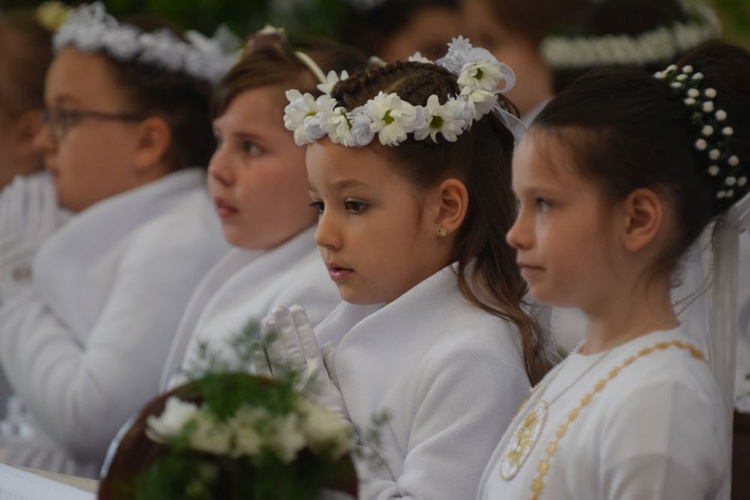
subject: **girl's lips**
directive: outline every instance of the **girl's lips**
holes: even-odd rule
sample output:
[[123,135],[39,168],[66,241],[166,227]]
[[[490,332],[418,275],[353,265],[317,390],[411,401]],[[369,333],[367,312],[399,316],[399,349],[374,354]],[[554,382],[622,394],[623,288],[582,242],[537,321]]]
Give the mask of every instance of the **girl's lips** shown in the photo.
[[333,265],[329,265],[328,268],[331,279],[335,282],[341,281],[349,277],[354,271],[351,269],[340,267]]
[[520,274],[524,277],[529,275],[542,270],[543,268],[539,266],[535,266],[522,263],[518,262],[517,265],[518,265]]
[[215,199],[215,205],[218,216],[222,219],[226,219],[234,215],[238,212],[237,209],[220,199]]

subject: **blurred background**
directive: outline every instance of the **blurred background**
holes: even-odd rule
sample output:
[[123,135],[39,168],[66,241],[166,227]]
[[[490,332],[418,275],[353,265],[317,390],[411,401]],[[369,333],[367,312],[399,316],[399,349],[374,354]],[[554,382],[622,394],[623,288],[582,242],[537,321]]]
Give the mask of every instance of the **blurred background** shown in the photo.
[[[364,8],[379,3],[378,0],[105,0],[106,9],[117,17],[145,13],[158,15],[186,28],[196,29],[206,34],[212,34],[220,24],[225,24],[240,36],[247,35],[268,24],[284,27],[290,35],[317,34],[338,38],[343,27],[342,21],[351,7]],[[722,21],[725,38],[750,47],[750,0],[687,0],[708,5],[715,9]],[[35,7],[44,2],[25,0],[0,0],[0,11],[17,7]],[[74,5],[82,2],[68,1],[62,3]]]

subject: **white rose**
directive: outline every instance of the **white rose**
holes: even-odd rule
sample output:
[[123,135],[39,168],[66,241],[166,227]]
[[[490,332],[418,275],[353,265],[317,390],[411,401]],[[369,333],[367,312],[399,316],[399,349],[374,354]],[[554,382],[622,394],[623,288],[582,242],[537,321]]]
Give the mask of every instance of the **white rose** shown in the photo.
[[171,396],[166,402],[164,410],[160,416],[149,416],[147,419],[147,426],[150,431],[156,434],[157,438],[168,438],[173,437],[179,434],[187,423],[195,416],[198,411],[198,407],[192,403],[183,401],[175,396]]

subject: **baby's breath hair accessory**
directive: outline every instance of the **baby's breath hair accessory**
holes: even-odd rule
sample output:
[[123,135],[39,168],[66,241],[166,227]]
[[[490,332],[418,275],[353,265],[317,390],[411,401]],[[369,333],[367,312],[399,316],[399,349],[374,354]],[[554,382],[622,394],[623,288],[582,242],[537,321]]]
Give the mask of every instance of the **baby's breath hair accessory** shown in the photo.
[[107,13],[101,1],[90,4],[82,5],[70,11],[65,22],[54,35],[53,44],[56,51],[69,46],[88,52],[103,51],[116,60],[154,66],[168,71],[185,73],[193,77],[214,83],[220,79],[232,65],[235,59],[230,49],[234,41],[229,33],[220,29],[213,38],[208,38],[196,31],[187,31],[184,35],[186,42],[168,29],[161,29],[147,33],[132,25],[118,23],[116,19]]
[[655,73],[656,78],[665,81],[674,92],[682,98],[684,103],[691,111],[690,120],[697,133],[697,138],[694,143],[694,147],[701,155],[705,162],[707,175],[714,185],[716,192],[715,209],[720,212],[742,197],[750,187],[747,183],[746,167],[740,164],[739,158],[731,151],[731,139],[734,132],[731,126],[726,125],[727,113],[716,104],[717,90],[704,86],[704,75],[689,65],[680,68],[671,64],[666,70]]
[[678,56],[704,42],[717,37],[721,31],[721,23],[711,8],[703,5],[691,5],[684,7],[690,18],[687,22],[677,22],[635,35],[569,36],[555,35],[545,38],[540,45],[540,50],[546,63],[555,70],[578,70],[597,67],[661,65],[673,60]]
[[[361,106],[349,111],[337,103],[330,93],[337,81],[348,79],[348,74],[331,72],[318,88],[323,94],[316,98],[308,93],[303,94],[297,90],[289,90],[286,94],[289,103],[285,109],[285,127],[294,132],[295,143],[301,145],[315,141],[327,135],[335,143],[350,147],[366,146],[377,136],[379,143],[395,147],[413,133],[415,140],[429,139],[436,143],[439,136],[452,143],[475,122],[491,111],[495,111],[500,119],[513,132],[517,141],[525,130],[519,119],[500,107],[497,98],[497,93],[509,91],[515,83],[515,76],[508,66],[499,62],[485,49],[475,48],[464,37],[457,37],[450,43],[447,55],[435,62],[456,75],[460,92],[441,104],[437,95],[430,96],[425,106],[415,106],[401,99],[398,94],[381,92]],[[417,52],[409,61],[435,64]],[[504,82],[503,88],[498,89],[499,82]]]

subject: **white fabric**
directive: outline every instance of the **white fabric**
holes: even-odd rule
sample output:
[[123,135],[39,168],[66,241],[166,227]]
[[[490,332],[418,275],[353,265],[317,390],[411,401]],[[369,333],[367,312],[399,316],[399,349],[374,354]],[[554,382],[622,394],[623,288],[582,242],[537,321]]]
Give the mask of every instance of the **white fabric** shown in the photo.
[[48,172],[40,172],[27,176],[16,176],[11,184],[0,190],[0,304],[17,293],[29,284],[31,276],[31,264],[40,246],[69,216],[68,211],[58,208],[56,190]]
[[407,498],[450,500],[471,498],[476,494],[479,478],[496,442],[529,389],[529,382],[524,369],[517,331],[512,325],[470,304],[460,295],[453,271],[449,266],[422,282],[393,302],[381,308],[357,306],[344,303],[317,329],[319,344],[331,341],[336,345],[335,371],[352,423],[361,431],[371,428],[373,416],[385,410],[391,416],[380,429],[380,445],[364,442],[365,451],[376,452],[384,461],[378,468],[360,459],[357,464],[361,480],[359,496],[361,500]]
[[521,121],[527,128],[530,127],[537,115],[543,110],[546,105],[550,102],[551,98],[546,99],[539,103],[521,117]]
[[166,390],[185,381],[184,371],[199,365],[199,344],[208,343],[213,351],[219,350],[228,356],[226,340],[241,330],[253,318],[259,322],[277,305],[300,304],[305,308],[312,324],[316,325],[332,311],[341,301],[337,288],[330,278],[314,241],[314,228],[309,228],[270,252],[263,252],[234,249],[207,274],[191,299],[182,319],[161,378],[161,389]]
[[15,393],[27,411],[19,407],[3,428],[2,446],[8,453],[10,463],[89,477],[96,471],[117,428],[158,392],[159,376],[176,328],[191,292],[208,269],[228,250],[205,186],[205,171],[196,168],[175,173],[142,187],[102,201],[73,217],[43,244],[33,264],[34,283],[0,308],[0,360]]
[[[728,445],[725,418],[719,391],[708,365],[682,349],[672,347],[641,357],[614,377],[569,426],[550,462],[540,499],[654,500],[658,499],[693,500],[724,499],[729,478],[726,460]],[[564,364],[541,384],[525,408],[514,420],[496,450],[484,474],[479,499],[500,500],[532,497],[531,483],[538,473],[537,468],[558,430],[585,395],[616,366],[642,349],[663,341],[689,339],[681,327],[667,332],[654,332],[617,347],[607,354],[588,356],[573,353]],[[500,477],[499,460],[517,425],[540,397],[551,402],[547,419],[538,441],[515,477],[508,481]],[[579,375],[590,368],[584,377],[576,382]]]
[[[4,296],[12,296],[17,290],[29,285],[31,265],[37,250],[44,240],[69,217],[69,212],[57,207],[57,198],[53,182],[48,172],[37,172],[26,177],[20,176],[15,177],[12,183],[0,190],[0,305]],[[3,373],[0,370],[0,419],[4,418],[8,398],[12,395],[12,391]]]

